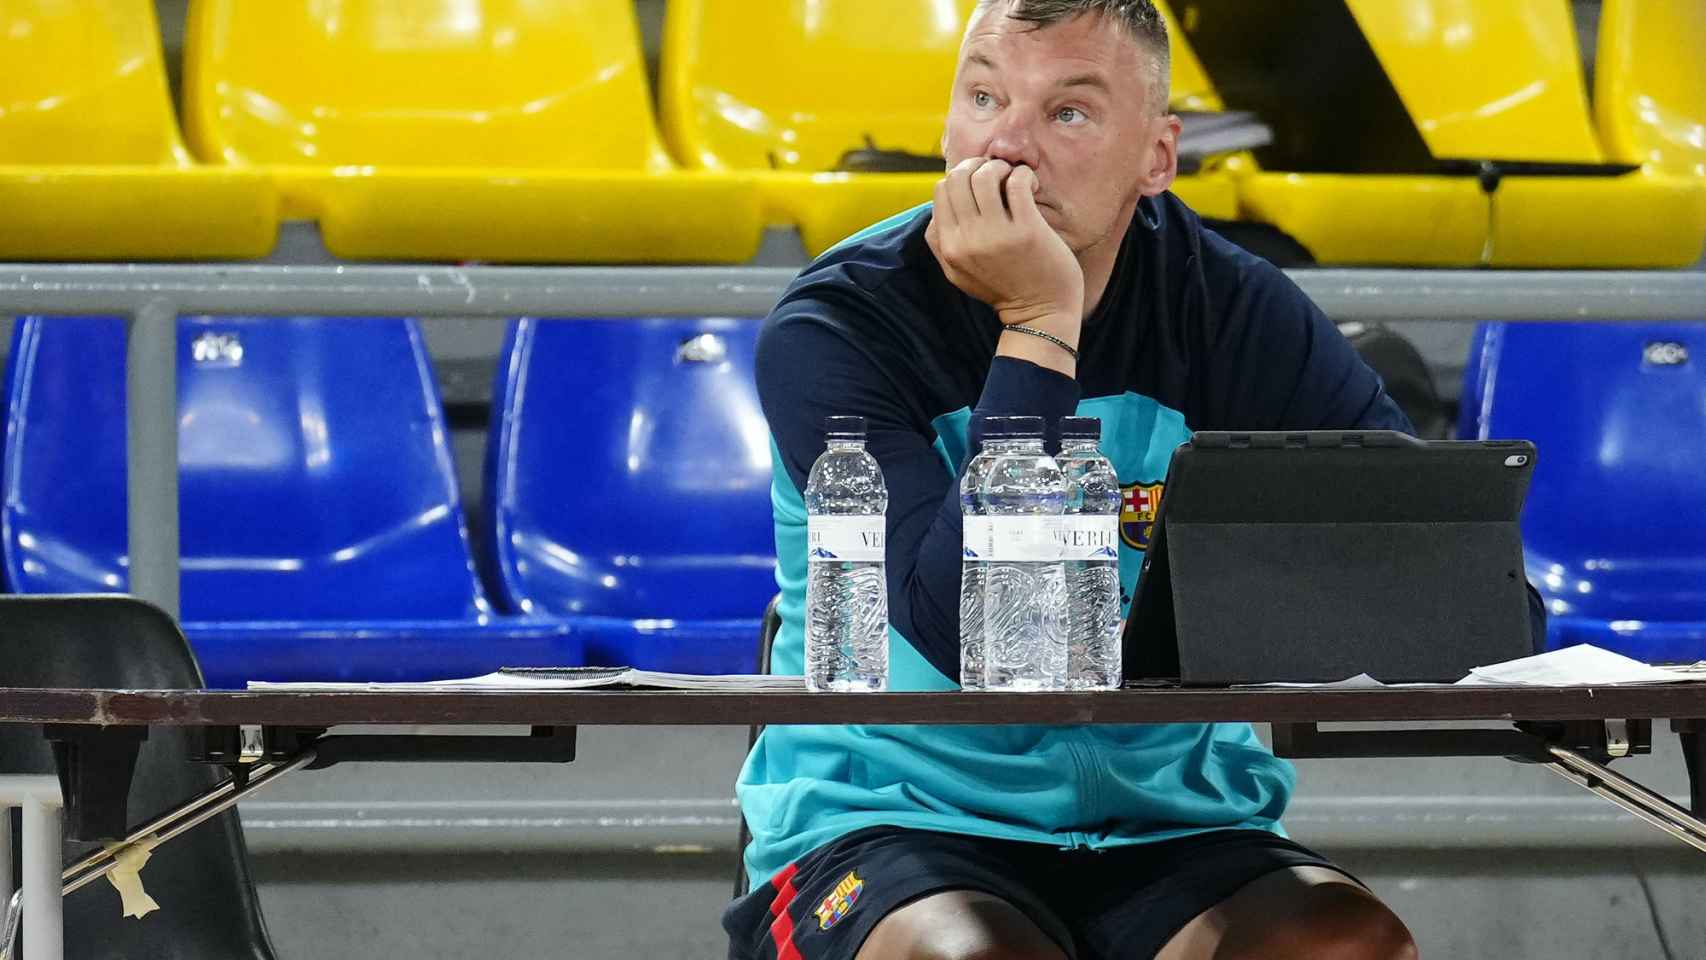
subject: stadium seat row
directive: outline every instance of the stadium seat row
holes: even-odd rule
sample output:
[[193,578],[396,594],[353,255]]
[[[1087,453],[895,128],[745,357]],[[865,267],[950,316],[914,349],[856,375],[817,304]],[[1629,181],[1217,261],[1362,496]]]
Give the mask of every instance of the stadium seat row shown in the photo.
[[1706,324],[1614,325],[1492,323],[1478,327],[1468,357],[1461,396],[1459,436],[1467,439],[1532,438],[1539,451],[1523,521],[1526,573],[1549,607],[1549,648],[1587,642],[1650,662],[1706,661],[1706,416]]
[[[11,0],[0,20],[0,259],[177,259],[262,257],[274,246],[280,220],[315,220],[331,253],[349,259],[614,263],[747,262],[768,226],[796,227],[812,254],[870,223],[928,199],[961,25],[974,0],[862,0],[670,0],[654,108],[632,0],[280,3],[192,0],[184,50],[182,131],[171,101],[152,0]],[[1175,190],[1208,218],[1277,231],[1318,262],[1430,265],[1660,266],[1693,263],[1706,237],[1706,94],[1693,56],[1706,44],[1706,8],[1692,0],[1604,0],[1591,108],[1567,3],[1551,0],[1467,4],[1445,0],[1347,0],[1299,5],[1193,0],[1184,21],[1174,20],[1173,107],[1187,111],[1247,110],[1276,131],[1273,144],[1253,151],[1201,148]]]
[[[239,686],[247,679],[407,680],[476,675],[507,665],[620,664],[695,672],[749,672],[763,607],[776,588],[769,502],[770,452],[751,374],[757,320],[676,319],[513,322],[497,379],[486,467],[483,552],[490,561],[492,603],[476,572],[436,384],[416,322],[403,319],[183,317],[178,324],[182,621],[211,686]],[[37,318],[19,321],[8,366],[3,527],[6,588],[21,593],[121,592],[127,588],[123,323],[109,318]]]
[[[420,332],[413,320],[182,317],[177,328],[183,624],[211,685],[236,686],[248,679],[404,680],[473,675],[508,665],[604,663],[699,672],[749,671],[761,612],[775,588],[770,508],[771,447],[752,379],[755,319],[515,320],[495,380],[478,551],[491,586],[482,586],[460,504],[444,418]],[[1533,438],[1540,452],[1524,528],[1530,578],[1548,599],[1554,646],[1586,640],[1656,661],[1706,659],[1706,489],[1706,374],[1706,327],[1491,325],[1481,331],[1465,377],[1462,436]],[[122,322],[104,318],[26,318],[16,328],[7,377],[2,527],[5,588],[24,593],[113,592],[127,588]]]

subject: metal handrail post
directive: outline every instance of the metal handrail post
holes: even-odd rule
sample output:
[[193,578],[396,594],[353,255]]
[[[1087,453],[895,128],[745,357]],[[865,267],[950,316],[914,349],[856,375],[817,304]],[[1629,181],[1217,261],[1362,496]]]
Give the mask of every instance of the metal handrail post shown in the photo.
[[126,322],[126,410],[128,541],[130,594],[158,605],[176,620],[180,617],[180,568],[176,370],[176,307],[169,301],[157,298],[144,302]]

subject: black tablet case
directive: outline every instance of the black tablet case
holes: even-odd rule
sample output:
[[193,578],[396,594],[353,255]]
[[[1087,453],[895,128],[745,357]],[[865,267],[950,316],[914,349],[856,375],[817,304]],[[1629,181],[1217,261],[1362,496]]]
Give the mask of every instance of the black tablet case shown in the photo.
[[1124,640],[1125,676],[1132,681],[1175,678],[1188,685],[1334,681],[1365,672],[1384,682],[1458,680],[1469,668],[1533,654],[1518,517],[1536,459],[1527,441],[1422,442],[1395,432],[1199,433],[1175,452]]

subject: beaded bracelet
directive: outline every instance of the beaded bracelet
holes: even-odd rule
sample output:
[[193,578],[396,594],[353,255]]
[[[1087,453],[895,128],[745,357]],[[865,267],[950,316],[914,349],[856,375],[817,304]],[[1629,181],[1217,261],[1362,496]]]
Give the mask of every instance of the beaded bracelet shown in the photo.
[[1064,340],[1046,332],[1015,324],[1003,327],[1003,332],[1017,332],[1040,338],[1057,346],[1068,354],[1074,362],[1078,362],[1079,356],[1078,351]]

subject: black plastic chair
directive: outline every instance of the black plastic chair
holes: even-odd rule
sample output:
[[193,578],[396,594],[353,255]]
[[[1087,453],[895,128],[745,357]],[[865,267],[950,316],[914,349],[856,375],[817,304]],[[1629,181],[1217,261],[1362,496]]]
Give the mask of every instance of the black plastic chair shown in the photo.
[[[65,901],[65,955],[76,960],[147,957],[151,960],[274,959],[257,898],[240,823],[232,809],[156,848],[140,876],[161,909],[138,920],[123,917],[117,892],[104,879],[70,894]],[[125,596],[0,596],[0,683],[21,687],[201,689],[203,679],[186,639],[169,615],[151,604]],[[222,779],[218,769],[189,762],[190,730],[156,729],[142,742],[129,799],[129,824],[138,825],[205,792]],[[0,771],[11,773],[54,773],[53,756],[38,727],[0,724]],[[64,853],[67,864],[92,851],[92,843],[66,843]],[[21,864],[10,865],[16,882]]]
[[[778,608],[781,595],[777,595],[767,604],[761,624],[757,666],[757,673],[766,674],[770,672],[772,646],[781,624]],[[744,866],[744,851],[751,838],[743,813],[739,819],[739,829],[737,845],[737,866],[734,884],[734,898],[738,899],[746,894],[749,881]],[[749,726],[748,748],[750,752],[763,728],[762,724]]]

